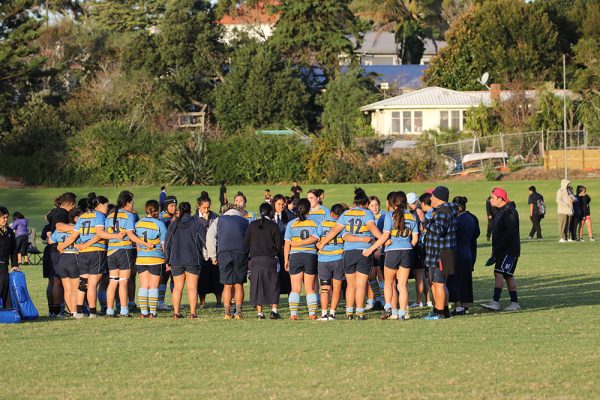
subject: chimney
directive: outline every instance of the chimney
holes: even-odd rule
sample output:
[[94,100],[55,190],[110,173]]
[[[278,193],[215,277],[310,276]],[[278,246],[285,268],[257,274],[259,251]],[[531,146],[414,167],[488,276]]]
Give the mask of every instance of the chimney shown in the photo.
[[494,102],[498,102],[500,101],[501,85],[496,83],[490,85],[490,90],[491,100]]

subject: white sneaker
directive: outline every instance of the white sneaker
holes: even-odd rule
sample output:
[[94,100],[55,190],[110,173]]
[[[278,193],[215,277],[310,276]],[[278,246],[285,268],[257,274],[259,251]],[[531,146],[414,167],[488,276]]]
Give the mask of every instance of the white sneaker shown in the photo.
[[507,311],[520,311],[521,309],[519,303],[511,302],[509,306],[506,307],[502,310]]
[[574,242],[574,240],[570,238],[566,241],[569,242]]
[[78,319],[82,319],[84,318],[84,314],[82,313],[73,313],[73,318]]
[[566,243],[567,241],[565,239],[561,238],[559,241],[559,243]]
[[409,308],[421,308],[423,307],[423,303],[419,303],[415,302],[410,305],[409,304]]
[[365,307],[365,311],[369,311],[373,309],[374,305],[368,304]]
[[393,320],[398,320],[399,318],[400,317],[396,314],[392,314],[388,319]]
[[329,319],[327,315],[323,315],[318,319],[321,321],[328,321]]
[[427,303],[427,307],[433,307],[433,303],[430,301],[428,302]]
[[593,238],[589,238],[589,241],[593,241],[592,242],[596,240],[592,237]]
[[167,303],[163,303],[158,305],[157,309],[161,311],[169,311],[173,310],[173,307],[166,304]]
[[500,303],[496,301],[492,301],[488,303],[483,303],[482,302],[481,307],[492,310],[497,311],[501,310]]

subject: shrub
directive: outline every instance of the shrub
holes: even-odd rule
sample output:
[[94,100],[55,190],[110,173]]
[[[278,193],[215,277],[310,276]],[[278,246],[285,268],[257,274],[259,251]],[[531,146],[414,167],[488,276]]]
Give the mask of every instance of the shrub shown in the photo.
[[164,165],[162,173],[163,177],[172,184],[187,185],[207,185],[213,183],[213,179],[212,171],[208,165],[206,147],[205,142],[192,139],[192,140],[175,145],[168,151],[164,159]]
[[503,174],[499,171],[496,170],[493,164],[489,163],[484,166],[484,175],[486,180],[489,181],[498,181],[502,178]]

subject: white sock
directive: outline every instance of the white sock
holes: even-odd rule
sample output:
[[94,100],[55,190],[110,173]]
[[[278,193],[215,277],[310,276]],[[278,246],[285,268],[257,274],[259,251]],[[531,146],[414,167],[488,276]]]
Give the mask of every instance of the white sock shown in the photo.
[[335,316],[335,315],[336,310],[335,309],[331,309],[329,313],[330,315]]

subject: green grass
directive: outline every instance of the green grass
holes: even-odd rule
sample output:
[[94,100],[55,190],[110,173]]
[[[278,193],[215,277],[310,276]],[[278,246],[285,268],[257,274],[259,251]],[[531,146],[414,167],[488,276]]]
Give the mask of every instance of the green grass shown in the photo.
[[[0,398],[180,398],[187,397],[251,399],[272,398],[423,398],[595,398],[600,390],[600,339],[598,306],[600,302],[600,242],[558,244],[554,197],[558,181],[534,182],[547,201],[548,215],[543,221],[544,241],[524,241],[517,276],[522,313],[493,313],[474,308],[474,315],[443,321],[412,320],[405,323],[379,320],[374,312],[368,321],[311,322],[303,313],[301,321],[256,321],[249,305],[245,309],[246,321],[222,321],[221,310],[212,308],[214,297],[208,295],[208,309],[201,311],[201,320],[172,321],[165,313],[157,320],[106,320],[56,321],[43,318],[31,323],[0,327],[0,341],[6,365],[0,392]],[[42,217],[62,189],[17,189],[0,191],[0,204],[23,212],[38,228],[43,225]],[[484,200],[494,183],[450,181],[451,195],[467,195],[470,208],[484,222]],[[474,281],[476,303],[491,298],[492,271],[482,266],[491,249],[485,238],[480,243]],[[501,182],[521,212],[521,236],[526,237],[530,226],[526,211],[527,187],[533,182]],[[45,284],[38,266],[25,267],[30,291],[41,313],[45,315]],[[421,192],[435,183],[364,186],[368,193],[384,197],[390,189]],[[327,192],[326,205],[352,199],[352,185],[324,186]],[[248,195],[250,211],[256,211],[264,187],[229,187],[230,195],[240,189]],[[189,202],[197,196],[201,188],[172,188],[168,191]],[[158,195],[158,188],[132,188],[139,203]],[[593,199],[600,190],[600,181],[583,181]],[[119,189],[95,190],[114,199]],[[272,192],[288,193],[289,185],[271,188]],[[216,201],[218,187],[207,188]],[[287,317],[284,297],[280,308]],[[84,194],[91,189],[76,189],[75,193]],[[503,291],[503,303],[507,303],[507,291]]]

